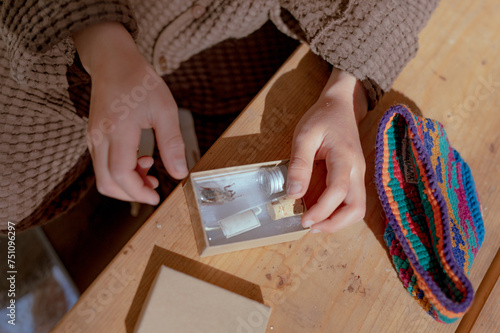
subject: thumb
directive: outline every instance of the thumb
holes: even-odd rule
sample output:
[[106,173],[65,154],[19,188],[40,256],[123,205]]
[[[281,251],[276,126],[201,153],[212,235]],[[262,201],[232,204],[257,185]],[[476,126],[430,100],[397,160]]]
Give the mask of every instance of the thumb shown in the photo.
[[315,141],[308,135],[297,134],[299,135],[295,135],[292,143],[291,156],[288,168],[287,181],[287,195],[291,198],[301,198],[306,192],[310,182],[314,160],[316,154],[317,148]]
[[185,154],[185,147],[179,125],[178,114],[176,113],[170,113],[170,117],[162,117],[157,125],[156,123],[154,129],[160,155],[163,163],[168,173],[176,179],[184,179],[189,173],[187,166]]

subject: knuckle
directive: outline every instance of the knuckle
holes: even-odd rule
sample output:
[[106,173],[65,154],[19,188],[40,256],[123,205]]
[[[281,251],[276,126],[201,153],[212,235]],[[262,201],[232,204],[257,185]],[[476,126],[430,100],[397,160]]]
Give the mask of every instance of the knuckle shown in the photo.
[[366,165],[364,162],[363,164],[359,166],[360,174],[363,178],[366,174]]
[[364,202],[360,202],[353,206],[353,217],[354,221],[359,221],[363,219],[364,219],[366,212],[366,203]]
[[117,184],[121,184],[125,181],[127,177],[127,171],[119,167],[110,167],[109,171],[112,178]]
[[161,98],[159,99],[159,103],[164,113],[172,113],[176,114],[178,111],[178,106],[174,97],[173,97],[171,92],[168,86],[161,80],[162,82],[159,87],[161,91]]
[[167,139],[164,144],[166,149],[179,150],[184,150],[185,148],[184,140],[183,139],[180,133]]
[[349,191],[349,183],[345,181],[340,181],[335,184],[334,185],[335,191],[345,198],[347,195]]
[[332,233],[336,231],[336,224],[330,219],[326,219],[324,223],[325,223],[321,230],[324,232],[328,233]]
[[313,170],[305,158],[295,155],[297,156],[292,156],[289,163],[289,168],[288,166],[289,171],[293,170],[302,171],[307,171],[309,172]]
[[172,98],[162,99],[162,105],[163,109],[175,114],[176,113],[178,113],[178,107],[174,99]]
[[361,173],[363,176],[366,172],[366,162],[362,154],[361,156],[356,162]]
[[89,148],[90,149],[94,149],[101,144],[104,140],[104,134],[99,129],[93,128],[88,128],[87,131],[86,136],[87,144]]
[[97,189],[100,194],[107,196],[112,196],[114,191],[113,192],[113,187],[111,183],[110,182],[102,181],[97,181],[96,184]]
[[300,126],[302,127],[297,127],[295,133],[294,137],[294,141],[298,144],[305,142],[309,139],[309,131],[306,130],[307,126]]

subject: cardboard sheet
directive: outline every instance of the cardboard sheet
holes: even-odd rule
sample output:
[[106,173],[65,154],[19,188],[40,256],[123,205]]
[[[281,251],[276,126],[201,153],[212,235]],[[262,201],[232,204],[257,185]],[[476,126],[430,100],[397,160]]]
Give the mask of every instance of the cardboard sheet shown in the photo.
[[141,333],[160,332],[199,332],[230,333],[265,332],[271,311],[270,307],[206,282],[169,268],[162,266],[157,275],[142,310],[135,332]]

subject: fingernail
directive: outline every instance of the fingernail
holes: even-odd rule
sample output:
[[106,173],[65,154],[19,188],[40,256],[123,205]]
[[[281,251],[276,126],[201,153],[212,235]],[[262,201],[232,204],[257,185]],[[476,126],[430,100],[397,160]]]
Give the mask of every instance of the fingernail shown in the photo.
[[159,180],[152,176],[148,176],[147,179],[149,183],[150,186],[154,189],[156,189],[159,185]]
[[310,220],[306,220],[308,221],[304,221],[302,225],[303,225],[304,228],[309,228],[312,224],[313,226],[314,222]]
[[138,162],[141,167],[145,169],[148,169],[153,165],[154,161],[149,159],[139,159],[139,161]]
[[186,162],[183,160],[177,160],[174,165],[176,170],[180,173],[185,174],[187,174],[189,172],[187,168]]
[[311,229],[310,233],[312,234],[321,233],[322,231],[318,229]]
[[300,183],[296,182],[292,182],[288,184],[287,189],[287,194],[292,195],[301,193],[302,189],[302,185]]

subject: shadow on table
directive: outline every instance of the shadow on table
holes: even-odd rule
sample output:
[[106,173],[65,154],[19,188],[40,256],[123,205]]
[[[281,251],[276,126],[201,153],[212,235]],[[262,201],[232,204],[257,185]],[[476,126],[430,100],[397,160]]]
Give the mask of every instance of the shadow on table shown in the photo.
[[197,261],[183,256],[155,245],[140,282],[131,306],[125,320],[125,324],[127,332],[133,332],[139,317],[141,311],[153,282],[161,266],[163,265],[225,289],[258,302],[263,303],[263,297],[259,286],[250,282]]
[[[221,137],[217,142],[205,155],[195,168],[196,171],[269,161],[289,158],[292,137],[294,128],[302,115],[317,99],[321,90],[321,86],[325,84],[328,78],[328,65],[322,61],[310,51],[300,62],[296,68],[284,74],[273,83],[264,101],[258,97],[251,102],[247,108],[251,108],[259,110],[264,109],[262,114],[257,111],[245,112],[235,121],[240,121],[239,126],[240,132],[251,132],[252,134],[246,135],[229,136]],[[260,124],[260,131],[254,134],[259,129],[256,124]]]
[[[253,130],[252,123],[256,117],[260,117],[260,133],[248,135],[222,137],[215,146],[208,151],[206,157],[195,167],[196,171],[277,160],[288,159],[290,155],[293,134],[295,127],[302,116],[316,101],[329,76],[328,64],[309,51],[300,61],[295,68],[283,74],[272,84],[265,98],[262,115],[249,116],[244,114],[245,123],[239,125],[242,130]],[[385,227],[385,218],[377,196],[374,180],[375,138],[379,121],[383,114],[392,104],[405,104],[417,114],[421,115],[419,108],[411,99],[399,92],[390,90],[382,99],[374,110],[370,112],[360,125],[360,135],[367,166],[365,181],[367,192],[367,214],[364,220],[384,248],[383,234]],[[315,203],[325,188],[325,180],[326,168],[323,161],[316,161],[313,173],[313,178],[305,199],[308,207]],[[257,98],[248,107],[261,108],[261,103]]]

